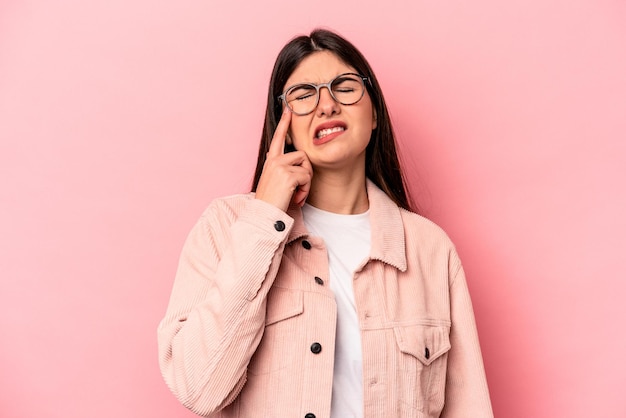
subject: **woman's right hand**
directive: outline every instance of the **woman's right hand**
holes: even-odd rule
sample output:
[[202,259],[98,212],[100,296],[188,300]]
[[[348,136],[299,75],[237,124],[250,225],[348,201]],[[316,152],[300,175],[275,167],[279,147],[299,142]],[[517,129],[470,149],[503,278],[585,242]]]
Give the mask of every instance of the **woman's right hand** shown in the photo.
[[285,107],[273,137],[256,190],[256,198],[271,204],[286,212],[291,202],[302,207],[310,191],[313,170],[307,155],[302,151],[297,151],[286,153],[284,151],[285,142],[291,118],[291,111]]

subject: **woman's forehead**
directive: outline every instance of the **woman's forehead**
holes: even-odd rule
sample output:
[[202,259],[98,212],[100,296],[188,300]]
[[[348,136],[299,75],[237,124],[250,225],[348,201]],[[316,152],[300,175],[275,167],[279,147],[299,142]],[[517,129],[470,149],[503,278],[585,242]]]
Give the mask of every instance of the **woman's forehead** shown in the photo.
[[320,51],[312,54],[302,60],[292,73],[286,82],[284,87],[299,83],[324,83],[329,81],[341,74],[349,72],[357,72],[354,68],[343,61],[334,53],[329,51]]

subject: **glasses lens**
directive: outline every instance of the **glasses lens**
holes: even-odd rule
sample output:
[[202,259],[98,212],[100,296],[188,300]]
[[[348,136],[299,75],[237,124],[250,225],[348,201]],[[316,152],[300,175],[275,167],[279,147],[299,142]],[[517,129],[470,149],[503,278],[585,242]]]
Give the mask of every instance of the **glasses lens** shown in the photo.
[[[333,98],[342,105],[351,105],[356,103],[363,97],[365,89],[362,78],[353,74],[343,74],[331,81],[330,88]],[[316,86],[312,84],[301,84],[290,87],[285,94],[285,100],[290,109],[296,114],[301,115],[305,115],[314,111],[318,103],[318,90]],[[318,86],[325,86],[323,84]]]
[[299,114],[307,114],[314,110],[317,103],[317,92],[315,86],[307,84],[302,84],[291,87],[286,93],[285,97],[287,104],[294,113]]
[[364,93],[364,87],[362,79],[354,75],[345,74],[338,77],[331,84],[332,91],[334,96],[338,102],[344,105],[350,105],[354,104],[360,100]]

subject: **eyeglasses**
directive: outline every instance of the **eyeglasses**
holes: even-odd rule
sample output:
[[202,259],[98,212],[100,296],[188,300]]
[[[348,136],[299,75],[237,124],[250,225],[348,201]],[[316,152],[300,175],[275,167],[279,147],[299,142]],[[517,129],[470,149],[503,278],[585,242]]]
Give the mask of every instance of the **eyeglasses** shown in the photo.
[[353,73],[345,73],[339,75],[328,83],[315,84],[309,83],[303,83],[294,85],[288,88],[282,95],[278,96],[277,100],[284,100],[286,104],[293,113],[297,115],[302,116],[309,114],[315,110],[319,102],[321,88],[326,87],[329,91],[332,98],[337,102],[344,105],[352,105],[357,103],[364,96],[365,88],[364,82],[369,78]]

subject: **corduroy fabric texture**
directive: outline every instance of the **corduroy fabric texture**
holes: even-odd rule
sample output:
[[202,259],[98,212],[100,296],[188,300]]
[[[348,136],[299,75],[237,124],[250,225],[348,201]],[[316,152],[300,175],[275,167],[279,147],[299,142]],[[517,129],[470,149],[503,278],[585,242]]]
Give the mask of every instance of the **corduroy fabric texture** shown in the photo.
[[[332,387],[336,314],[336,305],[329,285],[327,254],[322,239],[308,235],[299,208],[292,207],[286,213],[247,194],[222,198],[212,202],[190,233],[183,249],[167,312],[158,329],[160,367],[167,385],[184,405],[201,416],[217,418],[285,417],[304,418],[309,413],[318,418],[329,418]],[[493,417],[471,302],[463,270],[454,246],[443,231],[427,219],[399,208],[372,183],[368,181],[372,242],[371,256],[354,274],[354,291],[361,331],[363,361],[364,413],[366,418],[488,418]]]

